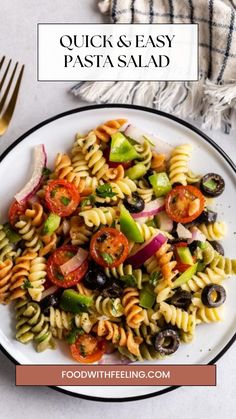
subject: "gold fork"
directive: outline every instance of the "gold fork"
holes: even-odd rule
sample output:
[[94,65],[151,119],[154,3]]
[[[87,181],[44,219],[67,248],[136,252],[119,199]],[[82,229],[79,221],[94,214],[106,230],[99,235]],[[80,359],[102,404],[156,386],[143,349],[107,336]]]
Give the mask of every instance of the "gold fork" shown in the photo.
[[[2,136],[6,131],[9,125],[13,115],[18,95],[19,91],[24,70],[24,65],[21,66],[20,72],[17,79],[16,78],[15,86],[11,94],[8,104],[7,105],[7,101],[11,87],[15,76],[18,65],[18,61],[15,65],[11,74],[10,69],[12,60],[9,60],[6,68],[3,74],[2,79],[0,77],[0,94],[3,93],[0,102],[0,136]],[[4,64],[6,58],[4,55],[0,61],[0,71]],[[4,93],[2,92],[4,84],[8,75],[9,80],[5,89]]]

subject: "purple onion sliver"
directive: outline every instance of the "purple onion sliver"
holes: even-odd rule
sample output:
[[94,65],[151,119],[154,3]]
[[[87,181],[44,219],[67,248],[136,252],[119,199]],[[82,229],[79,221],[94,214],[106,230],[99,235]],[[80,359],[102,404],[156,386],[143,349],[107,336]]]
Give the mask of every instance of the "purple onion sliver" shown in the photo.
[[154,254],[155,254],[166,241],[166,237],[160,233],[155,236],[154,236],[146,243],[140,247],[138,251],[134,254],[132,255],[126,260],[127,264],[131,264],[134,268],[138,268],[139,267]]

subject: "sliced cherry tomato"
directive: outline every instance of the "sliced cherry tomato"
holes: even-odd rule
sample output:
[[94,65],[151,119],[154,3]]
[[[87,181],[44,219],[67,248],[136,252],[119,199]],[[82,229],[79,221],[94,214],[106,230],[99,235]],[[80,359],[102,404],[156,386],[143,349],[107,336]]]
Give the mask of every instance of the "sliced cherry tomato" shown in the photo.
[[108,267],[110,268],[119,266],[127,258],[129,251],[129,244],[127,239],[122,232],[120,232],[114,228],[108,227],[104,227],[99,230],[93,237],[90,243],[90,252],[92,257],[96,263],[104,267]]
[[191,185],[185,186],[180,185],[173,188],[167,195],[165,201],[165,207],[167,215],[173,220],[180,223],[184,224],[192,221],[198,217],[202,212],[204,208],[205,200],[203,195],[199,189]]
[[75,246],[69,245],[64,245],[59,248],[53,253],[52,253],[47,262],[47,276],[51,282],[59,287],[65,288],[69,288],[77,283],[83,278],[86,273],[88,269],[88,262],[86,259],[81,266],[73,271],[66,275],[63,275],[59,267],[64,264],[76,254],[78,250]]
[[15,226],[15,225],[19,219],[20,216],[24,214],[27,208],[27,203],[26,201],[22,201],[19,203],[18,201],[14,200],[11,205],[9,209],[8,215],[10,224],[13,226]]
[[45,192],[45,198],[47,206],[50,211],[60,216],[68,216],[72,214],[76,209],[79,204],[80,200],[80,195],[75,186],[75,185],[63,179],[56,179],[58,180],[51,181],[48,185]]
[[103,154],[106,160],[106,161],[110,168],[116,168],[120,165],[122,165],[125,170],[133,166],[134,163],[132,161],[124,162],[111,162],[109,159],[110,151],[110,147],[108,147],[104,150]]
[[101,359],[103,355],[105,352],[106,346],[106,342],[103,340],[99,340],[95,337],[90,334],[83,334],[78,337],[75,343],[70,345],[70,348],[72,356],[75,360],[81,363],[93,363]]
[[175,250],[174,252],[177,263],[175,267],[179,272],[183,272],[188,269],[191,265],[187,264],[185,264],[182,262],[176,249],[178,247],[187,247],[187,243],[185,242],[180,242],[175,244]]

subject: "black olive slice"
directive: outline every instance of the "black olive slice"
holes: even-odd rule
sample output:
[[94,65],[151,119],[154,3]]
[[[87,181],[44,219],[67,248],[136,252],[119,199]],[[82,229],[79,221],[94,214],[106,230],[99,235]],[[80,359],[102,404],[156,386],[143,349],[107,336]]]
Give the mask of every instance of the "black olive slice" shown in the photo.
[[192,296],[190,292],[179,289],[175,293],[168,301],[169,302],[176,307],[181,308],[187,310],[191,303],[191,300]]
[[161,354],[165,355],[169,355],[177,351],[178,348],[180,343],[179,335],[178,334],[175,330],[171,329],[165,329],[157,334],[154,338],[154,346],[155,350]]
[[224,254],[224,249],[222,245],[219,242],[215,241],[211,241],[211,244],[214,249],[221,255],[224,256],[225,252]]
[[59,294],[57,293],[58,294],[53,294],[49,295],[41,300],[39,304],[40,304],[41,309],[44,315],[49,315],[50,306],[51,307],[57,307],[59,304]]
[[82,281],[85,286],[89,289],[94,290],[98,289],[99,290],[104,289],[109,281],[109,279],[105,274],[103,270],[98,268],[97,266],[92,264],[93,265],[90,265],[89,269]]
[[143,177],[143,179],[149,184],[147,185],[153,186],[150,184],[149,177],[151,176],[155,173],[154,172],[152,169],[149,169],[145,174]]
[[123,203],[127,210],[131,213],[138,213],[144,210],[145,204],[144,200],[138,195],[139,194],[134,193],[130,196],[126,197],[123,201]]
[[122,283],[117,282],[119,281],[110,280],[109,282],[103,290],[101,294],[105,299],[107,297],[112,298],[117,298],[121,296],[123,292]]
[[220,285],[216,284],[210,284],[206,286],[205,286],[203,290],[202,289],[201,298],[202,302],[205,306],[209,308],[213,308],[218,307],[224,303],[226,299],[226,292],[224,288]]
[[215,197],[221,195],[223,192],[225,188],[225,184],[224,179],[219,175],[214,173],[210,173],[208,174],[207,174],[201,179],[200,186],[201,191],[207,196],[211,197]]
[[201,214],[195,221],[198,222],[207,224],[212,223],[214,223],[217,219],[217,213],[211,210],[207,209],[208,210],[204,210]]

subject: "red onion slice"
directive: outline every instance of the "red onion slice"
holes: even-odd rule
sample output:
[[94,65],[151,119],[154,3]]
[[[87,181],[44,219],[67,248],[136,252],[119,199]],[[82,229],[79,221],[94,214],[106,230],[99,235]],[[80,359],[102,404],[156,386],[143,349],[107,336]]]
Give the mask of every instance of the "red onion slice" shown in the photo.
[[126,264],[130,264],[134,267],[132,268],[137,268],[141,266],[147,260],[156,253],[165,242],[166,242],[167,238],[159,232],[158,234],[154,236],[147,242],[141,246],[140,247],[137,252],[129,256],[126,260]]
[[74,256],[62,265],[61,264],[60,269],[62,273],[64,276],[67,275],[80,267],[85,260],[86,260],[88,256],[88,252],[85,250],[81,248],[79,248],[78,251],[75,256]]
[[178,223],[176,231],[179,238],[182,239],[190,239],[192,238],[192,234],[191,231],[190,231],[180,223]]
[[43,169],[46,165],[47,158],[44,146],[45,145],[41,144],[34,147],[34,166],[32,175],[30,179],[22,189],[15,196],[16,201],[20,202],[24,201],[34,194],[37,190],[39,188],[42,176],[42,173]]
[[206,242],[206,238],[204,234],[196,227],[195,226],[190,229],[191,231],[191,239],[190,237],[187,241],[189,245],[190,244],[194,241]]
[[143,211],[138,213],[132,213],[132,217],[135,219],[146,217],[147,217],[158,214],[158,213],[163,211],[165,207],[164,202],[164,198],[158,198],[154,200],[146,204],[145,203],[145,207]]
[[51,286],[53,287],[48,288],[42,292],[42,293],[40,301],[46,297],[50,295],[55,293],[59,288],[60,287],[55,286]]

